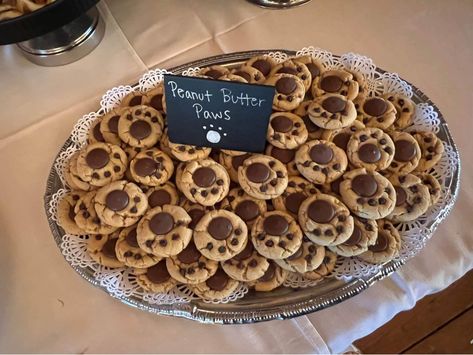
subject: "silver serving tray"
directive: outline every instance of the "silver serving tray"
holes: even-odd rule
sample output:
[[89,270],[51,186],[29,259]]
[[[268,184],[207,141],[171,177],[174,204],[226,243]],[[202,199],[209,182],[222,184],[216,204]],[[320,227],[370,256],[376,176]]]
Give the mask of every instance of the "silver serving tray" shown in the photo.
[[[393,261],[384,264],[378,273],[372,276],[353,279],[347,282],[331,278],[324,280],[316,286],[296,289],[286,288],[281,288],[268,293],[251,291],[243,298],[231,303],[223,304],[212,304],[197,300],[187,303],[177,303],[161,305],[150,304],[134,297],[116,297],[125,304],[156,314],[169,315],[195,320],[203,323],[234,324],[252,323],[277,319],[286,319],[314,312],[337,304],[360,293],[376,282],[386,277],[402,266],[405,261]],[[240,52],[214,56],[175,67],[170,69],[171,72],[178,74],[191,67],[203,67],[216,64],[230,66],[238,64],[253,56],[278,51],[291,55],[295,55],[294,51],[276,49]],[[62,230],[52,219],[48,209],[52,195],[63,186],[53,164],[48,178],[44,200],[44,204],[49,224],[55,241],[60,249],[61,239],[63,234]],[[438,114],[441,122],[439,137],[450,144],[458,154],[457,148],[449,131],[447,123],[438,109],[422,91],[411,84],[414,94],[413,99],[416,103],[423,102],[430,104]],[[92,270],[71,265],[74,270],[90,283],[106,292],[106,288],[102,286],[94,279]],[[451,179],[447,183],[455,200],[459,189],[460,160],[459,165]],[[440,218],[425,227],[429,233],[433,233],[441,221],[448,215],[444,214]],[[58,155],[69,147],[72,143],[70,137],[62,147]],[[381,69],[376,70],[383,74]]]

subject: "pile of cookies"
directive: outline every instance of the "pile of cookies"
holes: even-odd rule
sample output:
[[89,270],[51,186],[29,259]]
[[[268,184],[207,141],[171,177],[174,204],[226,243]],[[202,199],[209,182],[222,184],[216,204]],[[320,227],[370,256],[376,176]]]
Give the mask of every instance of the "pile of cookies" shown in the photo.
[[442,156],[442,141],[432,132],[405,130],[414,123],[415,105],[408,97],[395,93],[376,97],[368,96],[362,75],[346,70],[325,70],[321,63],[309,56],[293,58],[278,64],[270,56],[256,56],[236,68],[213,66],[202,69],[198,76],[215,79],[275,85],[276,91],[267,133],[267,147],[264,155],[170,143],[166,129],[166,108],[162,84],[147,93],[132,92],[123,99],[121,106],[99,118],[91,125],[87,145],[71,157],[64,176],[70,191],[58,202],[58,222],[67,233],[89,236],[87,250],[93,260],[107,267],[130,267],[141,287],[148,292],[167,292],[178,283],[187,284],[199,297],[216,300],[228,297],[243,281],[258,291],[270,291],[282,285],[289,272],[298,273],[311,280],[320,280],[333,270],[338,256],[357,256],[370,263],[381,263],[391,260],[399,253],[402,240],[394,224],[415,220],[439,199],[441,191],[439,183],[429,172]]

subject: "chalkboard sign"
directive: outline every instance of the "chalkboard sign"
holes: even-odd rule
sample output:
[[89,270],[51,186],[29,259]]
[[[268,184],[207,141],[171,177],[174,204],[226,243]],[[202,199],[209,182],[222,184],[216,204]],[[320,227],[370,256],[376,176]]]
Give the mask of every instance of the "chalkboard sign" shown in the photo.
[[164,81],[165,95],[169,138],[170,142],[207,147],[212,147],[250,152],[263,152],[265,146],[268,123],[272,110],[272,103],[275,91],[273,86],[258,85],[171,75],[164,75]]

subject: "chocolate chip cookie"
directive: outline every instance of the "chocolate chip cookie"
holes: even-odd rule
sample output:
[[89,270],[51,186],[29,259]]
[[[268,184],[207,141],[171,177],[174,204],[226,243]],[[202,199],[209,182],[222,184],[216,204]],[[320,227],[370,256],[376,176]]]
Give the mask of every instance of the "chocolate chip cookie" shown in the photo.
[[85,194],[81,191],[71,191],[62,196],[58,203],[57,210],[57,219],[58,223],[66,233],[72,234],[79,235],[85,234],[85,232],[79,227],[75,221],[75,207],[80,198]]
[[287,186],[288,181],[287,168],[278,160],[264,155],[256,154],[251,157],[243,161],[243,163],[238,169],[238,180],[241,186],[249,195],[258,199],[270,199],[281,195]]
[[94,261],[100,265],[112,268],[116,268],[124,266],[124,264],[118,260],[115,249],[116,244],[118,240],[118,232],[111,234],[102,234],[90,235],[87,244],[87,252]]
[[283,269],[272,260],[268,260],[269,266],[264,275],[255,281],[249,283],[249,286],[254,287],[255,291],[262,292],[268,292],[273,290],[282,285],[288,275],[287,271]]
[[238,183],[238,169],[243,163],[247,159],[253,155],[248,153],[236,156],[227,154],[223,149],[218,156],[218,162],[225,167],[232,181]]
[[331,142],[320,140],[312,140],[302,145],[296,153],[296,157],[295,159],[297,168],[302,175],[308,180],[316,184],[324,184],[332,182],[341,176],[346,170],[348,162],[347,157],[344,151]]
[[406,96],[401,94],[388,93],[382,96],[393,104],[396,110],[396,118],[391,128],[398,129],[403,129],[411,125],[413,121],[415,114],[415,103],[410,99]]
[[213,65],[208,67],[202,68],[199,72],[199,74],[207,76],[213,79],[220,79],[221,77],[230,73],[229,69],[225,67],[218,65]]
[[418,165],[415,170],[417,172],[427,172],[434,167],[433,166],[439,162],[441,158],[444,151],[444,147],[442,141],[432,132],[422,131],[418,131],[413,134],[414,137],[418,143],[421,150],[421,158]]
[[368,127],[373,127],[385,130],[393,124],[396,118],[396,110],[394,106],[391,102],[386,99],[379,97],[369,97],[356,103],[359,105],[357,109],[359,114],[358,119],[359,120]]
[[98,190],[94,200],[94,208],[99,218],[105,223],[111,226],[118,227],[126,227],[135,224],[144,214],[148,207],[148,201],[146,196],[140,188],[136,184],[123,180],[119,180],[101,188]]
[[165,205],[162,207],[156,207],[147,211],[138,224],[137,231],[137,238],[140,248],[147,252],[157,256],[166,257],[179,254],[190,242],[192,235],[192,231],[188,226],[192,219],[182,207],[169,205]]
[[240,283],[237,281],[232,279],[219,267],[214,275],[207,280],[201,283],[192,286],[191,288],[194,293],[200,297],[204,299],[211,300],[219,300],[229,296],[237,289]]
[[364,168],[368,170],[383,170],[389,167],[395,155],[395,147],[394,143],[389,135],[380,129],[376,128],[365,128],[353,134],[350,138],[347,147],[347,155],[350,162],[354,166],[358,168]]
[[134,269],[134,273],[136,277],[137,282],[145,291],[155,293],[164,293],[168,292],[172,289],[177,285],[177,281],[172,278],[167,269],[165,260],[161,260],[160,262],[150,267],[143,269]]
[[114,181],[121,179],[125,173],[128,162],[125,152],[118,146],[105,143],[93,143],[82,149],[77,158],[77,174],[81,180],[90,184],[91,185],[99,187],[104,186]]
[[136,106],[145,105],[148,103],[148,99],[145,94],[140,93],[142,92],[137,92],[133,91],[125,96],[122,100],[120,104],[121,107],[132,107]]
[[91,191],[81,196],[74,207],[74,211],[75,215],[74,219],[78,227],[88,234],[109,234],[114,232],[118,227],[111,226],[102,221],[98,216],[96,212],[94,207],[95,203],[96,191]]
[[305,65],[309,71],[311,75],[311,86],[315,79],[320,77],[320,76],[324,71],[325,70],[321,62],[309,55],[304,55],[306,56],[297,57],[292,59],[294,62],[301,63]]
[[248,66],[258,70],[263,76],[267,78],[270,75],[271,71],[277,64],[275,60],[269,56],[265,55],[259,55],[261,56],[256,56],[251,58],[246,62],[245,62],[244,66]]
[[158,142],[162,135],[164,127],[163,117],[160,112],[149,106],[139,105],[128,109],[122,113],[118,122],[118,132],[120,139],[129,145],[135,147],[150,148]]
[[197,247],[203,255],[212,260],[219,261],[227,260],[233,257],[242,251],[248,241],[248,230],[244,221],[234,213],[224,210],[214,210],[204,215],[196,225],[194,233],[194,241]]
[[172,205],[177,205],[179,201],[179,196],[175,186],[172,182],[169,181],[164,184],[159,186],[153,187],[143,187],[142,189],[146,188],[146,194],[148,201],[149,208],[161,207],[167,204]]
[[408,173],[414,170],[418,165],[421,158],[421,150],[417,142],[411,134],[404,132],[392,131],[390,135],[394,143],[395,151],[393,160],[387,170],[391,173]]
[[396,174],[389,177],[390,181],[394,187],[396,194],[396,202],[394,210],[385,218],[395,223],[400,222],[406,222],[414,220],[426,212],[430,205],[430,197],[429,188],[423,184],[420,178],[412,174]]
[[147,253],[140,248],[137,241],[136,225],[122,229],[119,233],[119,236],[115,248],[116,256],[118,260],[128,267],[145,268],[152,266],[158,263],[162,258],[150,253]]
[[430,199],[430,206],[436,204],[439,199],[441,195],[441,186],[438,180],[433,175],[425,173],[416,173],[418,174],[414,174],[419,177],[424,185],[429,189]]
[[321,139],[323,134],[326,130],[318,126],[313,122],[311,120],[308,114],[308,109],[312,101],[303,101],[293,112],[300,117],[303,121],[305,125],[308,132],[308,140]]
[[340,184],[340,191],[343,201],[354,214],[360,217],[370,219],[378,219],[386,217],[394,210],[396,202],[396,194],[394,188],[389,180],[378,173],[374,171],[369,171],[363,168],[348,171],[344,176],[344,180]]
[[335,269],[337,260],[337,255],[331,251],[326,249],[325,254],[323,261],[319,267],[312,271],[307,272],[303,274],[304,278],[311,280],[321,280],[329,275]]
[[308,116],[313,123],[322,128],[329,129],[338,129],[351,125],[356,118],[356,110],[352,101],[346,99],[344,96],[336,94],[326,94],[318,97],[312,101],[308,108]]
[[301,245],[297,251],[292,255],[284,259],[278,259],[274,261],[282,268],[289,271],[294,272],[304,273],[308,271],[312,271],[322,264],[325,254],[325,247],[318,245],[314,243],[308,238],[304,235],[303,240]]
[[313,80],[311,90],[312,95],[314,98],[328,94],[337,94],[345,97],[346,99],[351,100],[355,99],[358,95],[359,91],[359,87],[358,82],[354,79],[353,74],[343,70],[330,70],[324,72]]
[[276,112],[271,115],[267,132],[267,139],[273,146],[284,149],[294,149],[307,141],[308,133],[304,123],[300,117],[294,114],[287,112]]
[[223,199],[228,194],[230,181],[229,175],[223,166],[210,159],[204,159],[206,160],[193,161],[186,164],[182,172],[179,186],[184,195],[190,200],[201,204],[205,206],[212,206]]
[[167,258],[166,262],[167,268],[172,277],[178,281],[185,284],[197,284],[205,281],[216,273],[218,266],[218,262],[208,259],[198,250],[193,241],[191,241],[184,250],[179,253],[178,255]]
[[354,222],[349,210],[341,201],[333,196],[325,194],[317,194],[306,199],[301,205],[299,211],[298,219],[302,229],[307,237],[312,241],[320,245],[337,245],[342,243],[349,239],[353,231],[354,226]]
[[262,255],[271,259],[279,259],[286,258],[295,253],[302,243],[302,232],[296,220],[290,214],[280,211],[272,211],[266,213],[258,218],[252,228],[251,233],[251,239],[256,250]]
[[153,108],[161,113],[165,113],[166,111],[166,103],[165,98],[164,87],[163,83],[160,83],[157,87],[145,93],[146,97],[147,97],[147,101],[146,105],[147,105]]
[[222,202],[220,208],[228,210],[234,213],[240,217],[247,225],[247,226],[251,227],[259,216],[264,214],[267,210],[267,206],[265,200],[256,199],[247,194],[242,188],[238,187],[229,191],[228,195]]
[[211,152],[211,148],[199,147],[191,145],[179,144],[168,141],[168,145],[172,155],[173,156],[180,161],[185,162],[194,161],[207,158]]
[[238,254],[232,258],[221,263],[221,266],[226,273],[232,278],[239,281],[248,282],[257,280],[264,275],[269,266],[268,261],[255,250],[252,243],[248,242],[244,249]]
[[149,148],[138,153],[132,161],[131,159],[130,168],[131,175],[136,182],[150,186],[157,186],[163,184],[170,179],[174,171],[174,166],[170,157],[165,153],[155,148]]
[[231,71],[233,75],[236,75],[241,77],[247,81],[248,83],[259,84],[263,84],[266,79],[264,75],[257,69],[253,67],[245,65],[244,65],[240,67]]
[[290,74],[296,76],[303,81],[306,93],[310,89],[312,81],[311,73],[305,64],[299,61],[296,61],[292,59],[289,59],[275,66],[274,66],[269,75],[270,77],[276,74],[283,74],[281,73]]
[[96,186],[94,186],[83,180],[79,175],[77,167],[77,162],[80,152],[76,151],[70,158],[69,162],[66,166],[64,172],[64,178],[67,186],[74,190],[90,191],[99,188]]
[[347,257],[355,256],[367,251],[369,246],[375,244],[377,237],[378,229],[376,221],[362,218],[354,218],[354,228],[350,238],[343,243],[335,246],[329,246],[328,248],[332,251],[339,255]]
[[338,129],[330,130],[323,130],[321,135],[321,139],[332,142],[338,147],[347,152],[347,148],[349,140],[353,134],[361,130],[365,129],[364,124],[359,121],[355,120],[352,124],[346,127]]
[[391,260],[398,255],[401,247],[401,238],[399,233],[391,222],[382,219],[377,221],[378,227],[378,236],[376,240],[376,243],[368,247],[369,250],[357,256],[368,262],[377,264],[386,262]]
[[289,176],[294,176],[300,175],[295,160],[296,149],[284,149],[278,148],[270,144],[267,144],[265,152],[266,155],[275,158],[285,165]]
[[304,98],[305,92],[304,82],[296,76],[289,74],[275,74],[266,80],[265,84],[268,85],[275,86],[276,92],[273,101],[273,109],[277,111],[290,111],[296,109],[300,105]]
[[305,199],[319,192],[317,188],[311,183],[305,179],[301,177],[295,176],[291,176],[288,181],[288,185],[286,189],[281,196],[272,199],[273,206],[277,210],[283,211],[288,213],[292,216],[297,219],[300,206]]
[[118,134],[118,124],[120,117],[128,108],[119,107],[107,113],[102,117],[99,130],[103,136],[104,141],[111,144],[120,145],[122,142]]

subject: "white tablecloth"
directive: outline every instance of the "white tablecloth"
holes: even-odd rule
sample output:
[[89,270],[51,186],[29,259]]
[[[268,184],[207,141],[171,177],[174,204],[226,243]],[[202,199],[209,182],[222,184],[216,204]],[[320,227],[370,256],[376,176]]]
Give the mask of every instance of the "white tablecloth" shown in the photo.
[[[109,0],[100,7],[107,23],[107,34],[100,46],[86,58],[65,67],[43,68],[27,62],[10,46],[0,47],[0,101],[1,105],[0,148],[0,227],[0,352],[11,352],[338,352],[342,351],[354,340],[368,334],[401,311],[412,307],[419,298],[448,286],[473,266],[472,218],[473,171],[469,165],[473,150],[471,110],[472,92],[469,86],[472,77],[473,3],[468,1],[419,0],[415,1],[359,0],[315,0],[303,7],[285,11],[264,10],[242,0],[159,0]],[[43,210],[42,200],[47,176],[52,160],[78,118],[96,109],[98,100],[107,88],[133,82],[148,68],[156,66],[166,68],[210,55],[261,48],[297,48],[314,45],[339,53],[353,51],[370,56],[384,69],[397,72],[422,89],[441,109],[459,146],[464,163],[460,196],[452,215],[440,227],[425,249],[399,271],[357,296],[329,309],[292,320],[237,326],[210,326],[168,317],[159,317],[127,307],[82,280],[64,261],[51,236]]]

